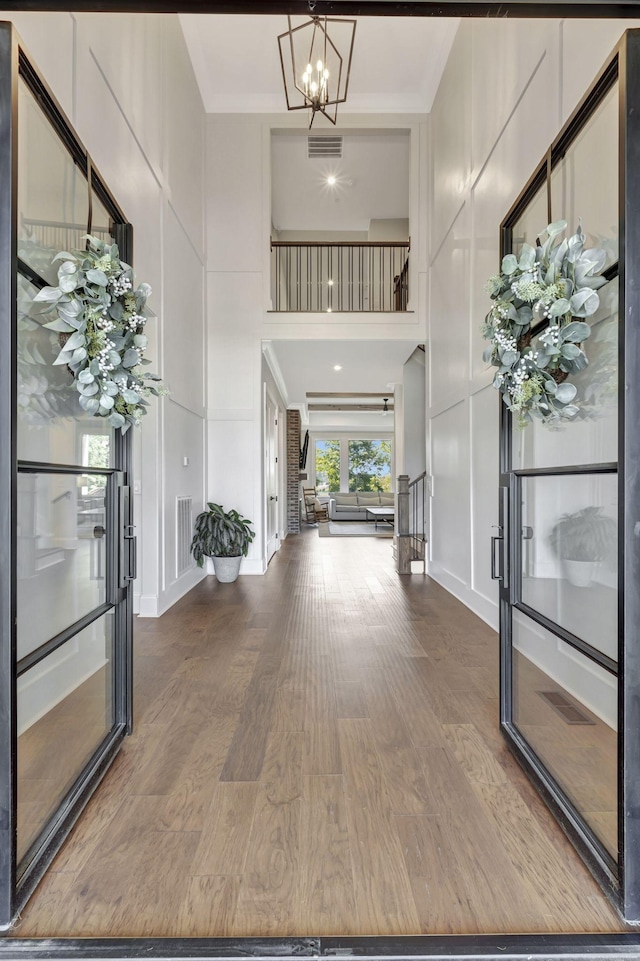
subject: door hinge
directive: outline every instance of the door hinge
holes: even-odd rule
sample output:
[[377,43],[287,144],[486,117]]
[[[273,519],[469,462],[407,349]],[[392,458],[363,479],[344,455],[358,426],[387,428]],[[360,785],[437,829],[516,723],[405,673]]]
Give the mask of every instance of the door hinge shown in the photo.
[[278,459],[276,456],[275,461],[276,465],[278,463]]

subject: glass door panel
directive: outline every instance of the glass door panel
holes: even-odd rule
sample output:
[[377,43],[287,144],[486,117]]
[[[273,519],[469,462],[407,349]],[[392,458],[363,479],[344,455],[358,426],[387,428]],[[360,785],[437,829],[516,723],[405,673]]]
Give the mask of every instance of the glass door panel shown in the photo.
[[535,420],[522,431],[514,422],[512,430],[513,464],[515,469],[546,468],[575,465],[614,463],[618,460],[618,376],[619,320],[618,315],[619,281],[617,276],[599,290],[600,307],[594,315],[585,321],[591,326],[591,336],[584,342],[589,363],[585,369],[571,378],[577,389],[580,411],[574,420],[561,422],[552,429]]
[[18,159],[20,173],[18,190],[19,228],[18,256],[49,284],[56,284],[58,263],[52,263],[53,256],[61,250],[78,249],[83,247],[83,235],[87,233],[89,207],[86,172],[79,167],[51,124],[25,81],[21,79],[18,85],[20,124],[19,130]]
[[[616,83],[609,91],[572,143],[570,147],[554,166],[551,177],[552,216],[554,220],[565,219],[572,234],[581,220],[587,238],[587,247],[602,247],[607,253],[606,267],[618,262],[618,156],[618,87]],[[597,189],[594,189],[594,171],[597,171]]]
[[[43,306],[33,300],[39,288],[23,275],[18,275],[18,455],[21,460],[34,462],[109,467],[113,465],[113,433],[106,419],[88,416],[78,404],[78,395],[67,367],[53,365],[61,346],[60,335],[44,326],[53,316],[43,311]],[[99,463],[87,460],[87,450],[82,446],[85,433],[102,436],[103,454]]]
[[578,474],[522,477],[521,578],[520,601],[615,662],[618,655],[617,526],[618,474]]
[[18,678],[18,754],[17,758],[18,792],[18,860],[23,858],[76,780],[78,773],[86,765],[114,724],[114,613],[108,611]]
[[513,721],[546,768],[612,856],[617,860],[617,678],[561,640],[555,635],[519,611],[513,611]]
[[111,543],[112,519],[108,514],[111,498],[107,497],[108,476],[103,474],[31,473],[20,472],[18,476],[17,623],[18,660],[23,658],[65,629],[107,602],[107,564]]
[[548,222],[547,213],[547,197],[546,186],[544,185],[537,192],[520,217],[514,224],[512,230],[512,242],[513,252],[519,255],[523,245],[526,243],[535,248],[538,239]]

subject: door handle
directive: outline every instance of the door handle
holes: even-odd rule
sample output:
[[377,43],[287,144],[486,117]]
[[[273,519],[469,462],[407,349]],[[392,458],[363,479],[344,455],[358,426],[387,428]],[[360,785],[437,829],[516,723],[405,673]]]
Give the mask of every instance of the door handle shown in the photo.
[[129,543],[129,573],[124,576],[124,581],[135,581],[137,577],[137,537],[132,533],[126,533],[126,531],[132,532],[135,528],[135,525],[126,525],[125,528],[124,540]]
[[269,501],[277,501],[277,497],[272,495],[269,499],[271,500]]
[[495,546],[497,542],[502,542],[503,538],[502,534],[491,536],[491,579],[500,581],[504,581],[503,574],[496,574],[496,559]]

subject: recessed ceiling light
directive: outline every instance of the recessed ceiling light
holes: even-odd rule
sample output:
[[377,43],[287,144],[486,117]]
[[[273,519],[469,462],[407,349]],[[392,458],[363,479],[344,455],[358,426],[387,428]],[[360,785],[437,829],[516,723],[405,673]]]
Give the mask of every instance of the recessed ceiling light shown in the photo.
[[333,279],[329,279],[328,282],[328,286],[332,286],[334,285],[334,281]]
[[328,307],[327,310],[327,312],[332,312],[332,308],[330,307]]
[[339,371],[343,369],[341,365],[334,365],[333,369],[336,371]]
[[332,175],[331,175],[327,177],[327,185],[332,186],[336,184],[336,177]]

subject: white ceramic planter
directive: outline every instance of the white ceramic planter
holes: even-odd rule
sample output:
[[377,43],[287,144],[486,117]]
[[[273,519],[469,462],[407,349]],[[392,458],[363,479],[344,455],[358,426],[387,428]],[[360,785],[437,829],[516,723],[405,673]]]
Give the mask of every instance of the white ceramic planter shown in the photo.
[[580,561],[565,559],[563,560],[566,576],[570,584],[579,587],[588,587],[592,580],[595,566],[594,562],[588,561]]
[[238,577],[242,558],[241,556],[225,557],[218,557],[214,556],[212,559],[216,577],[220,582],[227,583],[235,581]]

